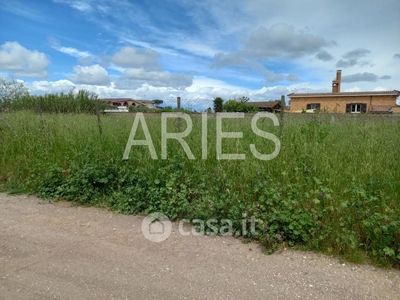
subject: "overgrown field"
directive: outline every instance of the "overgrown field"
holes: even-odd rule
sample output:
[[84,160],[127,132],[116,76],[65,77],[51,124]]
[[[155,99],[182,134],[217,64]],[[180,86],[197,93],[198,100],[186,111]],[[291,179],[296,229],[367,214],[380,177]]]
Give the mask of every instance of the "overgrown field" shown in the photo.
[[[193,130],[185,139],[195,158],[190,160],[177,140],[167,140],[167,159],[161,159],[161,115],[144,115],[158,159],[152,159],[148,146],[132,146],[128,161],[122,159],[135,116],[102,116],[102,137],[95,115],[49,114],[38,115],[31,112],[0,113],[0,190],[35,193],[42,197],[59,198],[84,204],[106,206],[118,212],[131,214],[161,212],[171,219],[233,219],[234,232],[242,230],[242,216],[255,217],[257,230],[263,234],[246,237],[257,239],[272,251],[279,247],[294,246],[343,256],[352,261],[359,262],[368,259],[385,266],[400,266],[400,118],[393,116],[380,117],[364,115],[285,115],[283,137],[269,119],[259,119],[257,127],[280,138],[281,150],[277,157],[269,161],[258,160],[250,150],[250,143],[262,154],[270,154],[276,146],[270,140],[256,135],[251,128],[252,114],[243,119],[222,119],[223,132],[243,132],[243,138],[222,138],[222,154],[246,154],[245,160],[223,160],[216,157],[216,118],[210,114],[207,119],[207,159],[202,159],[202,120],[200,115],[192,115]],[[186,127],[185,119],[180,121],[170,118],[168,122],[168,132],[182,132]],[[145,139],[140,125],[134,140]]]

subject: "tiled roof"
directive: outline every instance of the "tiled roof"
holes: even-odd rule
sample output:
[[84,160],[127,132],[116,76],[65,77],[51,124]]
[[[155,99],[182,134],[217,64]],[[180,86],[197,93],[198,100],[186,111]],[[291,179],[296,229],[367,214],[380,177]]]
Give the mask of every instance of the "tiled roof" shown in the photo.
[[260,101],[258,102],[247,102],[247,104],[252,105],[259,108],[273,108],[277,105],[280,104],[280,101]]
[[135,101],[134,99],[130,98],[101,98],[100,100],[112,102],[128,101]]
[[335,97],[356,96],[370,96],[389,95],[396,96],[396,97],[400,95],[400,91],[396,90],[392,90],[394,91],[376,91],[356,92],[350,92],[330,93],[292,93],[287,95],[291,98],[300,97]]
[[140,106],[144,106],[145,105],[142,101],[144,100],[135,100],[131,98],[102,98],[101,101],[112,102],[112,103],[119,102],[123,102],[130,101],[134,103],[135,103]]
[[104,101],[113,102],[129,101],[133,101],[141,103],[153,103],[153,100],[138,100],[131,98],[101,98],[100,100]]
[[153,103],[153,100],[133,100],[141,103]]

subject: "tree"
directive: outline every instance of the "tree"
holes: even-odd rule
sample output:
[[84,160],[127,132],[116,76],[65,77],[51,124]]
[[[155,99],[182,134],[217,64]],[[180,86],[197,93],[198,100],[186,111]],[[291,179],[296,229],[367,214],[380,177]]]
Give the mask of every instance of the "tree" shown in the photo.
[[239,112],[250,113],[254,113],[258,111],[256,107],[254,105],[248,104],[249,98],[247,97],[241,97],[237,100],[232,99],[223,104],[223,110],[227,112]]
[[152,102],[156,107],[160,107],[158,106],[161,105],[163,102],[163,100],[155,99],[157,100],[153,100]]
[[223,105],[223,110],[227,112],[240,112],[242,111],[241,106],[241,102],[237,102],[236,100],[231,100],[233,99],[229,100],[225,103]]
[[220,97],[216,97],[213,102],[214,102],[214,111],[215,113],[222,112],[223,108],[223,102],[224,100]]
[[239,99],[239,102],[244,103],[248,102],[250,99],[249,98],[245,96],[241,96]]
[[0,77],[0,111],[9,109],[13,101],[14,101],[26,96],[30,96],[28,90],[22,82],[18,82],[14,80],[8,80],[4,77]]

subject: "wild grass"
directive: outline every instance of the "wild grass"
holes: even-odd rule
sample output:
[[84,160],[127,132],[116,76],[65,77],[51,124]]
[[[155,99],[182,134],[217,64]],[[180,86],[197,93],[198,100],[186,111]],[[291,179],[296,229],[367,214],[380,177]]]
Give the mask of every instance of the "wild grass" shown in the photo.
[[[13,100],[9,108],[12,111],[20,111],[29,110],[34,111],[40,114],[43,112],[46,113],[90,113],[94,114],[96,111],[95,104],[96,94],[85,90],[79,90],[77,93],[72,90],[70,92],[57,94],[35,95],[26,94]],[[108,107],[108,104],[100,100],[98,104],[101,111]]]
[[[344,256],[357,263],[366,257],[382,265],[396,266],[400,264],[400,162],[397,156],[400,148],[400,122],[397,116],[345,115],[285,115],[283,136],[279,137],[279,127],[274,127],[270,119],[259,119],[257,127],[280,138],[281,146],[280,153],[276,158],[266,161],[257,159],[250,151],[250,144],[254,144],[259,153],[268,154],[274,150],[276,144],[253,133],[251,126],[252,114],[242,119],[222,119],[222,130],[226,132],[243,132],[243,138],[222,138],[222,154],[246,154],[243,160],[219,160],[216,153],[216,117],[210,113],[207,118],[207,159],[202,159],[202,115],[191,115],[193,126],[191,133],[184,138],[196,159],[189,159],[177,140],[167,140],[167,159],[161,159],[161,118],[160,114],[144,115],[158,158],[152,160],[148,146],[132,146],[128,161],[122,158],[136,114],[107,116],[101,118],[104,135],[100,136],[96,116],[83,114],[37,114],[25,111],[0,114],[0,188],[7,191],[36,193],[43,197],[60,198],[85,204],[106,206],[122,213],[147,213],[157,211],[167,214],[171,219],[188,218],[213,218],[234,220],[234,229],[241,231],[241,215],[254,216],[261,235],[248,237],[257,239],[272,251],[278,247],[295,246]],[[183,132],[187,125],[185,120],[169,118],[167,132]],[[146,139],[140,125],[134,140]]]

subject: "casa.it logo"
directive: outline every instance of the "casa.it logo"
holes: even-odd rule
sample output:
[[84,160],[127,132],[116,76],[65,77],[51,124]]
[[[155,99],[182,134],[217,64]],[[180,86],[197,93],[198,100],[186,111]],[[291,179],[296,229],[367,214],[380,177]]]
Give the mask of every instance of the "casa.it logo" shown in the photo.
[[170,236],[172,229],[172,224],[167,216],[159,212],[155,212],[150,214],[146,216],[142,222],[141,231],[145,238],[152,242],[162,242],[166,240]]

